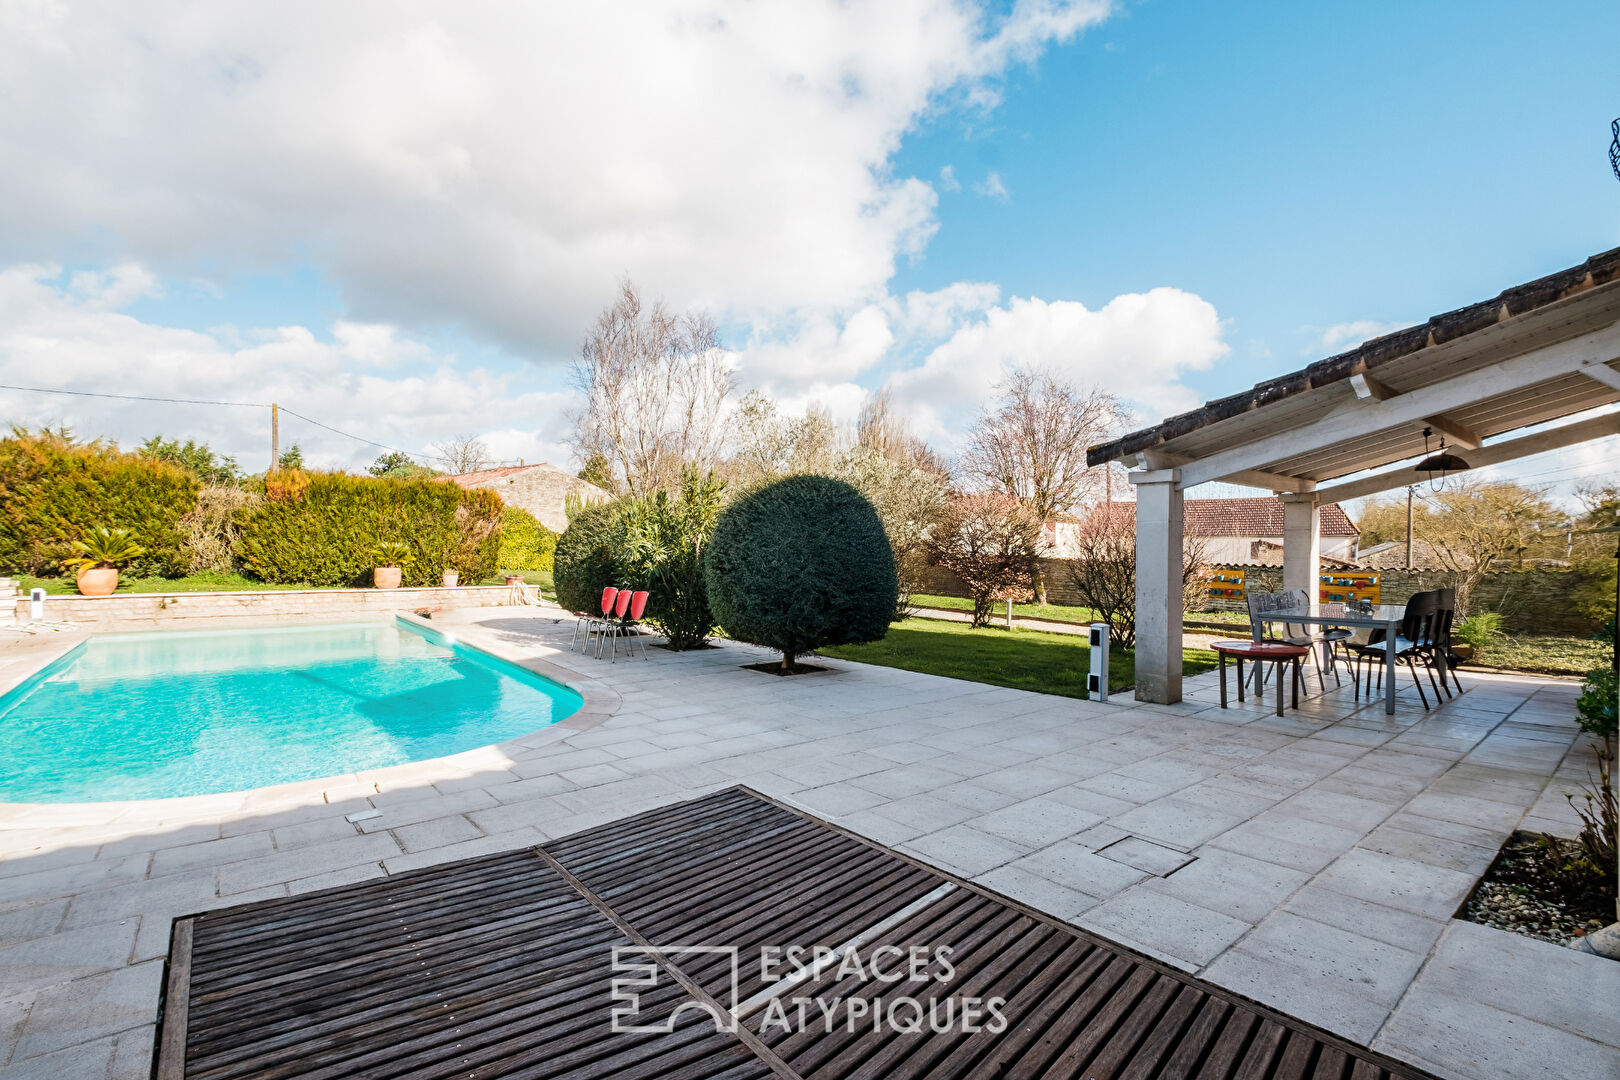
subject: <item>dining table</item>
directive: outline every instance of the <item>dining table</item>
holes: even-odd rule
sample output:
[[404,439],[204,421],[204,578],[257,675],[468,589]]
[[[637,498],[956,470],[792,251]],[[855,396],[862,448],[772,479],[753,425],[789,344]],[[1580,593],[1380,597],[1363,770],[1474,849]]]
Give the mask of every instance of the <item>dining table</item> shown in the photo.
[[1398,633],[1405,611],[1404,604],[1373,604],[1368,607],[1346,602],[1320,602],[1296,607],[1287,607],[1270,610],[1256,616],[1265,625],[1280,623],[1296,626],[1338,627],[1384,631],[1384,690],[1386,714],[1394,715],[1396,702],[1396,677],[1397,669],[1396,644]]

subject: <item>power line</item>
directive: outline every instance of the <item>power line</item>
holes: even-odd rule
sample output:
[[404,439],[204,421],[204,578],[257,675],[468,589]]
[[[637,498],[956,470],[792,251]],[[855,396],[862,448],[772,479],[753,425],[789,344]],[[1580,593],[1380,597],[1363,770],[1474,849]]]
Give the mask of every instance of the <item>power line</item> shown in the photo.
[[[0,389],[47,394],[138,401],[226,407],[271,408],[270,403],[241,402],[134,395],[56,389],[6,384],[0,384]],[[414,452],[365,438],[310,418],[283,405],[280,411],[312,425],[367,445],[416,457],[449,462],[448,456],[424,452]]]
[[117,394],[44,388],[5,384],[0,384],[1,389],[70,396],[105,398],[124,400],[234,407],[269,408],[268,404],[260,403],[205,400]]

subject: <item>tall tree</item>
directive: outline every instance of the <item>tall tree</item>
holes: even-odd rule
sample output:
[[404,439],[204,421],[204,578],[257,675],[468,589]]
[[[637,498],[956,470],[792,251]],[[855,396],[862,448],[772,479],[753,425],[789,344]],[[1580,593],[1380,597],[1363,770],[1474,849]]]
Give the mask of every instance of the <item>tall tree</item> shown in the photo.
[[1564,553],[1564,534],[1554,528],[1565,519],[1539,492],[1511,482],[1486,483],[1465,481],[1446,491],[1421,495],[1425,503],[1416,515],[1415,535],[1428,542],[1438,562],[1455,579],[1459,612],[1471,613],[1471,594],[1482,579],[1493,570],[1521,568],[1525,557],[1561,557]]
[[[959,465],[966,480],[977,485],[1002,492],[1020,501],[1040,523],[1072,511],[1095,497],[1103,481],[1103,470],[1087,470],[1086,449],[1118,432],[1129,416],[1119,398],[1098,388],[1083,390],[1045,370],[1020,369],[1012,371],[997,389],[999,400],[979,416]],[[1046,590],[1037,565],[1032,567],[1036,593],[1045,604]]]
[[856,440],[858,446],[896,462],[926,470],[946,481],[951,477],[948,462],[915,433],[894,408],[890,391],[885,388],[865,399],[857,419]]
[[659,300],[646,305],[632,282],[622,281],[617,301],[604,310],[582,343],[573,374],[586,403],[575,418],[575,449],[582,460],[599,453],[608,462],[615,492],[642,495],[664,488],[676,489],[687,464],[706,470],[717,464],[723,438],[724,404],[733,387],[732,369],[719,344],[718,328],[705,313],[672,314]]
[[431,445],[429,449],[432,455],[441,462],[446,472],[455,475],[479,471],[494,464],[488,447],[473,434],[462,434]]

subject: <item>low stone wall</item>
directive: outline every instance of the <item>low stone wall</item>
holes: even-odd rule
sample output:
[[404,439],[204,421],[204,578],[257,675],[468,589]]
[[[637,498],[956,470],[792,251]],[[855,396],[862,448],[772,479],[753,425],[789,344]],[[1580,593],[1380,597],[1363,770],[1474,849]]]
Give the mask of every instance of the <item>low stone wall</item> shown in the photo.
[[[125,594],[102,597],[48,596],[44,605],[47,620],[99,626],[170,623],[199,618],[304,616],[329,618],[355,614],[406,611],[422,608],[459,608],[497,606],[505,601],[509,592],[505,586],[473,586],[449,588],[274,590],[209,593],[205,592]],[[29,601],[26,593],[16,600],[16,618],[20,623],[29,620]]]

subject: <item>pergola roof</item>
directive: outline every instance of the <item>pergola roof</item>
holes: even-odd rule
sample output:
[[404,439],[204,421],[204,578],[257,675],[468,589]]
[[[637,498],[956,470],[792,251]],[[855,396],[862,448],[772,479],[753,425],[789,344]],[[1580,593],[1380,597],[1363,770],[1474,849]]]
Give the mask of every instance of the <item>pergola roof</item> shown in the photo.
[[[1619,413],[1488,446],[1484,440],[1620,401],[1620,254],[1620,247],[1588,259],[1585,263],[1508,290],[1491,299],[1432,318],[1427,323],[1368,341],[1359,347],[1088,450],[1089,465],[1122,459],[1149,469],[1179,468],[1183,487],[1218,479],[1283,491],[1307,491],[1327,481],[1421,456],[1425,452],[1424,428],[1432,429],[1478,467],[1620,432]],[[1410,483],[1410,468],[1324,489],[1324,497],[1347,499]]]

